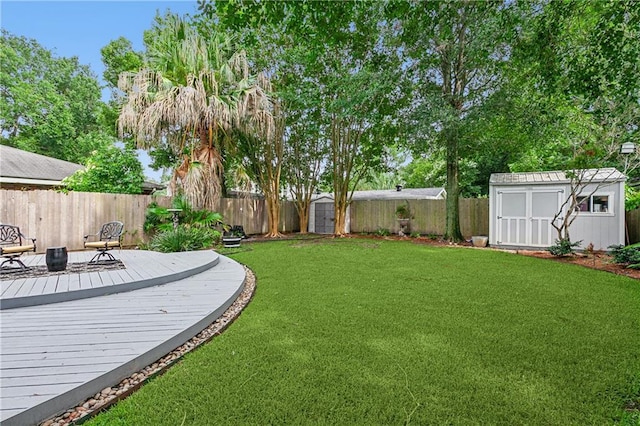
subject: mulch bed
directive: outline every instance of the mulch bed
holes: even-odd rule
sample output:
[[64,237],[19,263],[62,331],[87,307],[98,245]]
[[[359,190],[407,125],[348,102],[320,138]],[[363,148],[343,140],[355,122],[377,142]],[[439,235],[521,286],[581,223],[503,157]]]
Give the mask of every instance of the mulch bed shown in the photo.
[[634,279],[640,280],[640,270],[630,269],[623,265],[614,263],[612,257],[604,252],[600,252],[592,254],[575,254],[570,256],[556,257],[546,251],[536,251],[518,250],[518,254],[570,264],[573,264],[585,267],[604,271],[628,277]]
[[27,278],[36,278],[60,275],[80,273],[100,272],[113,270],[126,269],[124,263],[120,260],[115,261],[90,263],[86,262],[70,263],[67,264],[67,268],[63,271],[51,272],[48,271],[45,265],[30,267],[24,270],[17,268],[5,269],[0,272],[0,279],[5,280],[11,280]]
[[[625,276],[634,279],[640,280],[640,270],[629,269],[624,265],[614,263],[612,257],[605,252],[597,252],[590,254],[577,253],[571,256],[557,257],[545,250],[511,250],[516,254],[554,261],[563,263],[572,264]],[[465,246],[470,247],[473,245],[469,242],[464,242],[453,244],[447,241],[436,238],[427,238],[421,237],[416,239],[412,239],[415,243],[422,244],[427,244],[437,246]],[[399,237],[390,237],[393,238],[401,238]],[[409,239],[405,237],[402,239]]]

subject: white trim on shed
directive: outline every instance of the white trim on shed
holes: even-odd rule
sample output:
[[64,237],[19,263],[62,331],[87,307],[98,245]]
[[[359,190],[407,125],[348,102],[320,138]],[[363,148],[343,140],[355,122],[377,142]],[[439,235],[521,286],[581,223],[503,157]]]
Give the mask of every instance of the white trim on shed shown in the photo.
[[[489,187],[490,209],[489,213],[490,223],[489,243],[495,246],[511,248],[545,248],[553,245],[558,236],[552,225],[553,217],[559,210],[571,192],[571,181],[563,171],[551,171],[549,172],[509,173],[491,174]],[[625,223],[624,192],[625,176],[617,170],[612,168],[584,170],[583,182],[587,182],[582,190],[585,199],[580,205],[580,210],[570,229],[571,241],[582,241],[580,248],[584,248],[592,242],[596,250],[606,250],[610,245],[625,244],[624,227]]]

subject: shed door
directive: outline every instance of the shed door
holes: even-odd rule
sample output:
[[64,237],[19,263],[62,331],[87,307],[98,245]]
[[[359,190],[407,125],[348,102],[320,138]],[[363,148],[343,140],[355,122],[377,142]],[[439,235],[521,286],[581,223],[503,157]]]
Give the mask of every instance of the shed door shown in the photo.
[[547,247],[553,245],[557,235],[555,228],[553,228],[552,223],[554,216],[558,211],[560,207],[560,198],[561,192],[549,190],[550,191],[533,191],[531,194],[531,215],[530,222],[531,226],[530,235],[531,240],[527,245]]
[[552,225],[553,218],[560,208],[563,191],[558,189],[546,189],[542,190],[526,190],[498,191],[497,244],[509,245],[547,247],[554,243],[556,232]]
[[527,232],[527,202],[528,194],[526,191],[514,192],[498,192],[497,243],[509,245],[525,245]]
[[321,234],[332,234],[334,231],[334,222],[335,218],[334,203],[315,203],[315,232]]

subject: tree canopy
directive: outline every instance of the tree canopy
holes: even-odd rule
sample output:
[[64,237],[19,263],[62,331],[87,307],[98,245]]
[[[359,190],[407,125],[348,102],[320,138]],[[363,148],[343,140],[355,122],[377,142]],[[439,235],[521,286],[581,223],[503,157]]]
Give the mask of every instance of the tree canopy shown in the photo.
[[[362,177],[374,179],[391,146],[398,144],[411,151],[413,160],[401,174],[410,186],[446,184],[448,196],[447,238],[461,239],[457,215],[458,197],[486,194],[490,173],[611,165],[622,165],[615,154],[622,141],[638,141],[638,79],[640,7],[632,1],[575,2],[440,1],[334,2],[264,2],[247,0],[199,1],[206,21],[234,32],[257,57],[254,65],[268,70],[276,88],[276,96],[287,101],[288,117],[297,117],[286,124],[293,143],[314,147],[317,140],[326,141],[326,148],[314,151],[333,153],[323,164],[336,198],[336,214],[350,201],[341,195],[355,188]],[[350,145],[341,131],[357,138],[358,145]],[[312,163],[301,164],[288,155],[293,167],[312,167]],[[364,118],[364,132],[357,131],[359,118]],[[303,173],[284,171],[295,180]],[[302,159],[299,149],[285,150]]]
[[3,29],[0,44],[0,85],[2,92],[0,96],[0,138],[1,143],[25,150],[72,162],[83,163],[92,151],[99,147],[104,140],[100,138],[87,137],[88,134],[101,132],[105,125],[103,110],[104,105],[100,100],[100,89],[96,77],[87,66],[79,64],[77,57],[65,58],[56,57],[53,53],[40,45],[37,41],[12,35]]
[[143,170],[134,150],[128,147],[120,148],[106,141],[90,155],[86,162],[86,168],[78,171],[64,180],[67,189],[75,191],[132,194],[141,194],[144,180]]
[[[135,53],[129,41],[121,37],[102,48],[107,85],[117,91],[110,108],[101,103],[96,78],[74,58],[57,58],[35,42],[3,32],[1,65],[6,72],[2,74],[2,143],[72,161],[81,161],[106,141],[101,135],[112,130],[115,107],[119,108],[119,136],[149,150],[156,165],[173,166],[173,183],[181,188],[195,206],[211,206],[226,189],[225,177],[244,169],[275,207],[285,186],[295,198],[303,226],[313,191],[322,178],[335,193],[336,235],[344,232],[344,215],[353,190],[365,179],[369,185],[390,185],[389,179],[403,178],[406,186],[445,185],[448,193],[447,238],[461,239],[457,215],[458,197],[486,194],[490,173],[615,166],[637,177],[637,157],[622,159],[617,150],[623,142],[639,143],[640,92],[640,6],[634,0],[572,1],[432,1],[334,2],[310,1],[200,0],[201,15],[192,19],[160,14],[144,37],[145,51]],[[411,156],[401,163],[390,157],[399,150]]]
[[[249,50],[260,59],[255,66],[265,66],[275,86],[274,96],[280,100],[287,117],[285,137],[291,149],[286,149],[285,175],[292,178],[292,188],[304,226],[310,194],[319,173],[317,165],[325,163],[325,171],[329,174],[335,196],[335,234],[344,234],[346,208],[356,183],[372,168],[379,164],[384,146],[394,140],[394,108],[403,98],[396,95],[396,85],[400,64],[381,42],[382,31],[389,30],[382,24],[382,10],[378,4],[363,2],[228,2],[202,2],[202,8],[209,21],[239,34],[239,38],[249,45]],[[301,184],[301,175],[311,178],[311,185]],[[295,169],[299,167],[312,169],[311,173]]]

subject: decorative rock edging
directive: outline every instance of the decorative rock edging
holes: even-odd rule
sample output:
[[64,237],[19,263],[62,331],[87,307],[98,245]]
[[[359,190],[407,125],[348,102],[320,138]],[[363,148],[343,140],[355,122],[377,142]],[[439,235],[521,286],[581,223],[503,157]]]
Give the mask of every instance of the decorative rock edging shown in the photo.
[[220,334],[236,319],[252,299],[256,286],[255,274],[245,266],[246,277],[243,290],[229,308],[214,322],[191,339],[151,365],[123,380],[115,386],[106,388],[89,398],[81,404],[66,411],[62,414],[42,422],[39,426],[60,426],[79,425],[100,412],[105,410],[115,403],[124,399],[137,390],[150,379],[162,374],[186,354]]

